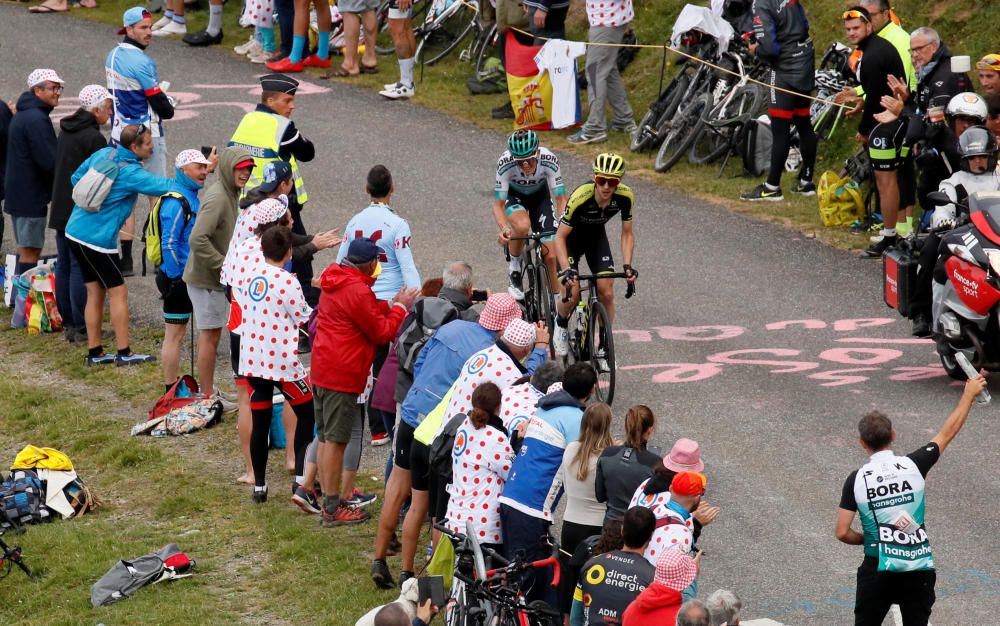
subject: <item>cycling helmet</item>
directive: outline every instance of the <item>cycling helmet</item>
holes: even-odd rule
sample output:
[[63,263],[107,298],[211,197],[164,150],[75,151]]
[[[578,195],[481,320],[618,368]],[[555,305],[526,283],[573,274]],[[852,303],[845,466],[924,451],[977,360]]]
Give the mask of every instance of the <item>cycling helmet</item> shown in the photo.
[[983,98],[972,92],[965,92],[952,97],[947,106],[945,113],[947,118],[964,117],[978,119],[977,124],[981,124],[986,121],[988,113],[987,106]]
[[973,126],[964,131],[959,138],[959,152],[963,170],[975,174],[981,174],[985,172],[972,172],[969,163],[969,158],[976,156],[986,156],[990,159],[986,172],[994,170],[997,165],[997,154],[998,148],[996,139],[992,132],[982,126]]
[[625,162],[622,156],[615,153],[601,153],[595,157],[592,166],[593,173],[597,175],[617,178],[621,179],[625,171]]
[[535,131],[528,129],[522,129],[516,131],[509,136],[507,144],[510,154],[516,159],[524,159],[534,156],[538,149],[539,145],[538,135]]

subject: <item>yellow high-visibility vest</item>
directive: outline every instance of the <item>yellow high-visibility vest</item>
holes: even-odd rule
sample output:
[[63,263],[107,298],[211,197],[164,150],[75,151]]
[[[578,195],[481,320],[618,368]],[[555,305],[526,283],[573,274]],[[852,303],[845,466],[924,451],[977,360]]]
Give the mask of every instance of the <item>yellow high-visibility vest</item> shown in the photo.
[[[245,114],[228,145],[242,148],[248,151],[253,157],[255,165],[247,184],[243,190],[242,195],[261,184],[264,166],[269,162],[279,160],[280,143],[290,121],[281,115],[259,111],[254,111]],[[305,205],[308,198],[296,159],[290,156],[289,161],[293,173],[294,187],[299,205]]]

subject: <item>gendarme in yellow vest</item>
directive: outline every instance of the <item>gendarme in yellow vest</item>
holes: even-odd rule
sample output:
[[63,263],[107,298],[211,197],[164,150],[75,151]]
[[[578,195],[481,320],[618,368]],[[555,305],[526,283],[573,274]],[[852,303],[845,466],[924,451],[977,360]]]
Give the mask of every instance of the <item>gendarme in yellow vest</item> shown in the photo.
[[[280,159],[279,153],[281,140],[289,123],[288,119],[277,114],[260,111],[246,113],[228,145],[240,147],[248,151],[254,158],[255,166],[242,195],[261,184],[264,166],[268,163]],[[293,173],[294,187],[299,205],[305,205],[308,198],[296,159],[292,157],[288,159]]]

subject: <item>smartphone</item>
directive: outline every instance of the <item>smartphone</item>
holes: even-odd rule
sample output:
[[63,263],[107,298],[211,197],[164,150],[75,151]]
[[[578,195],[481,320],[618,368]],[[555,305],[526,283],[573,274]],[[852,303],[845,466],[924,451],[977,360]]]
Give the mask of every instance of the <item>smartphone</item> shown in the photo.
[[442,576],[427,576],[418,578],[418,606],[423,604],[429,598],[433,605],[440,608],[445,606],[446,602],[444,584]]
[[487,300],[488,295],[486,290],[473,290],[471,296],[471,300],[474,302],[482,302]]
[[209,158],[213,150],[213,147],[209,146],[202,146],[200,149],[201,153],[206,157],[204,158]]

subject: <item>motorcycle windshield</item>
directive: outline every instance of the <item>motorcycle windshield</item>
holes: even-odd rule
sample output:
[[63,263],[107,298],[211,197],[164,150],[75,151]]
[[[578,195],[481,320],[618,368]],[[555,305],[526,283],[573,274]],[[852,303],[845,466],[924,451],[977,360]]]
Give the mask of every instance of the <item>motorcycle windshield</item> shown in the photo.
[[973,223],[982,234],[995,244],[1000,245],[1000,192],[978,192],[970,196],[969,201],[970,215]]

